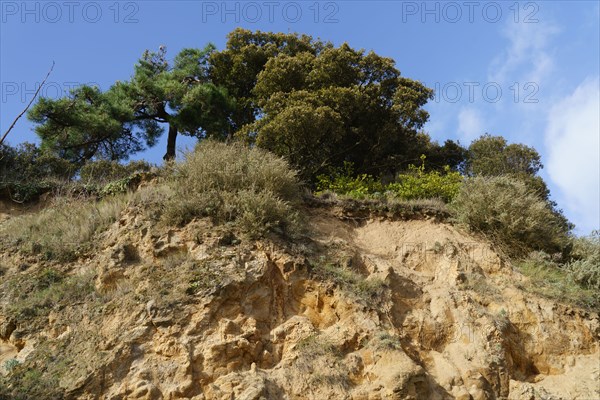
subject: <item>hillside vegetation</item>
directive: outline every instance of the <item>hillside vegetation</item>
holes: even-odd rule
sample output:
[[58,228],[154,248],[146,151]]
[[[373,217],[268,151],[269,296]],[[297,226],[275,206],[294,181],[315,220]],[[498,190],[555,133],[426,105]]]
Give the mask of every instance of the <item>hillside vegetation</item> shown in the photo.
[[[169,62],[164,49],[142,55],[130,80],[116,83],[107,91],[82,86],[61,100],[41,99],[28,116],[37,123],[41,145],[0,146],[0,399],[146,399],[397,398],[402,399],[597,398],[600,289],[600,234],[577,238],[537,172],[543,167],[536,149],[485,133],[467,147],[449,140],[440,146],[421,130],[429,115],[422,109],[432,92],[419,82],[401,76],[391,59],[343,45],[338,47],[303,35],[244,31],[231,32],[226,48],[185,49]],[[123,163],[131,154],[154,145],[166,125],[170,143],[162,167],[142,161]],[[197,148],[174,161],[177,134],[199,137]]]

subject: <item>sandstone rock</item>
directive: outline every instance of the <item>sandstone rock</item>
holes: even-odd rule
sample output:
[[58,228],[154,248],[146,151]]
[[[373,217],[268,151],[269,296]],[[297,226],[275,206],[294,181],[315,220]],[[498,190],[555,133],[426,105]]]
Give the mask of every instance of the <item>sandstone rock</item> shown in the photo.
[[[81,264],[64,266],[65,271],[96,268],[96,291],[87,292],[66,306],[50,296],[36,321],[0,315],[0,363],[13,358],[41,370],[65,363],[58,382],[70,399],[357,399],[440,399],[483,400],[501,398],[526,400],[597,398],[599,324],[597,315],[540,298],[517,287],[518,278],[488,245],[447,225],[427,220],[393,221],[367,218],[359,223],[346,223],[321,210],[309,211],[312,231],[301,251],[275,239],[254,244],[237,241],[237,234],[200,218],[181,228],[159,228],[129,209],[100,240],[105,249]],[[326,282],[310,271],[326,250],[344,265],[343,272]],[[381,282],[381,295],[368,297],[368,286]],[[33,263],[26,272],[11,267],[6,274],[28,273],[44,266]],[[1,257],[20,263],[17,255],[5,254]]]

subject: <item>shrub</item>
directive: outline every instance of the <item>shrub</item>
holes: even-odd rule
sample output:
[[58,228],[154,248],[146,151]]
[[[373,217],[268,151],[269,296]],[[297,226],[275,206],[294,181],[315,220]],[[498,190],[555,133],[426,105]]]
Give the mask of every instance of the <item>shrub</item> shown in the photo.
[[110,182],[124,179],[137,172],[148,172],[152,167],[150,164],[144,161],[132,161],[127,164],[122,164],[117,161],[105,160],[96,160],[94,161],[89,161],[80,168],[80,179],[85,183],[94,183],[105,184]]
[[205,141],[198,145],[195,151],[187,154],[183,162],[175,166],[174,177],[170,183],[171,192],[164,202],[162,213],[164,221],[170,224],[184,224],[196,217],[209,216],[217,223],[234,222],[251,238],[257,238],[272,230],[281,230],[291,234],[298,227],[298,214],[294,207],[300,200],[300,191],[296,172],[291,169],[285,161],[264,150],[256,148],[250,148],[238,143],[227,144],[210,141]]
[[57,400],[64,399],[64,394],[59,385],[59,381],[58,377],[49,377],[37,368],[27,369],[21,366],[17,366],[8,377],[0,376],[0,400],[19,400],[40,399]]
[[457,172],[451,171],[449,166],[444,167],[443,172],[437,171],[425,172],[425,155],[421,156],[422,165],[418,167],[411,165],[406,173],[398,175],[396,182],[385,185],[370,175],[362,174],[355,176],[352,163],[345,162],[343,169],[334,170],[328,175],[318,175],[317,180],[317,193],[329,191],[342,195],[346,195],[355,198],[376,197],[384,192],[389,196],[404,200],[440,198],[446,202],[451,201],[458,193],[463,177]]
[[15,148],[0,144],[0,190],[7,192],[12,199],[19,202],[27,202],[35,199],[40,195],[63,185],[71,179],[76,171],[76,166],[53,154],[43,151],[31,143],[24,143]]
[[64,180],[68,180],[72,178],[76,170],[76,166],[61,158],[56,155],[40,149],[34,144],[25,142],[14,148],[4,145],[0,145],[0,174],[4,177],[9,177],[18,180],[51,178]]
[[44,258],[65,261],[73,260],[92,247],[92,239],[94,235],[108,228],[110,224],[116,221],[129,200],[129,195],[120,195],[97,201],[89,199],[55,198],[54,204],[37,213],[25,215],[11,219],[0,227],[0,235],[11,244],[23,251],[32,254],[41,254]]
[[330,191],[342,195],[348,195],[355,198],[362,198],[368,195],[383,191],[383,185],[372,176],[365,174],[354,176],[354,168],[352,163],[348,162],[344,162],[344,167],[332,170],[329,175],[321,175],[317,176],[317,193],[321,192]]
[[575,281],[587,288],[596,290],[600,290],[600,231],[594,231],[590,236],[578,238],[574,240],[572,253],[573,259],[566,265],[566,269],[571,273]]
[[343,362],[343,353],[332,343],[325,337],[316,335],[312,335],[302,339],[296,343],[295,348],[297,352],[297,356],[294,361],[296,368],[303,372],[303,375],[310,377],[305,381],[311,386],[323,386],[333,388],[337,387],[342,388],[348,388],[350,384],[348,367]]
[[421,156],[422,165],[418,167],[410,164],[408,173],[400,174],[397,178],[396,182],[387,186],[386,190],[391,191],[400,198],[407,200],[416,199],[440,198],[446,202],[450,202],[458,193],[463,179],[459,172],[451,171],[449,166],[445,166],[443,173],[436,171],[425,172],[425,156]]
[[377,350],[401,350],[402,348],[401,342],[399,337],[384,331],[381,331],[376,334],[373,337],[368,344]]
[[530,188],[526,184],[519,180],[505,176],[499,177],[477,177],[467,179],[461,187],[458,194],[451,204],[450,208],[456,222],[466,225],[471,229],[493,237],[509,255],[524,255],[533,250],[541,250],[551,253],[561,252],[567,244],[569,239],[568,234],[561,219],[555,213],[547,202],[543,200]]
[[347,294],[368,304],[379,301],[384,296],[386,287],[385,282],[379,279],[366,279],[364,276],[348,267],[343,266],[338,263],[317,263],[312,272],[318,279],[332,282],[334,284]]

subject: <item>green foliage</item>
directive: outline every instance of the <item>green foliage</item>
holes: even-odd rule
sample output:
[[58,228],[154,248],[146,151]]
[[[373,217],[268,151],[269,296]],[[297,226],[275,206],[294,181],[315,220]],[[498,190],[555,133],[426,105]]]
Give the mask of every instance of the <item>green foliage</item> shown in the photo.
[[522,181],[533,193],[546,202],[552,210],[555,219],[561,225],[561,229],[570,230],[574,227],[566,218],[555,202],[550,200],[550,192],[544,180],[536,174],[543,168],[540,155],[534,148],[519,144],[508,144],[504,137],[486,134],[477,139],[469,146],[467,159],[464,166],[464,173],[469,176],[504,176]]
[[12,218],[0,227],[0,236],[3,242],[29,254],[38,254],[47,259],[54,259],[64,261],[72,261],[93,247],[92,239],[98,233],[108,228],[119,216],[129,199],[129,194],[106,198],[100,201],[92,199],[81,199],[55,198],[54,204],[37,213]]
[[106,184],[113,181],[121,180],[139,172],[148,172],[153,167],[147,161],[132,161],[126,164],[122,164],[116,161],[106,160],[87,161],[81,168],[79,172],[81,181],[87,184],[94,183]]
[[216,223],[233,222],[252,238],[261,237],[269,231],[280,231],[291,233],[298,227],[298,214],[294,208],[300,200],[300,192],[296,174],[284,160],[262,150],[235,143],[229,145],[210,141],[206,141],[198,145],[195,151],[187,154],[183,162],[175,166],[175,176],[170,184],[170,194],[160,200],[162,219],[169,224],[184,224],[196,217],[210,216]]
[[104,93],[95,87],[83,86],[72,91],[67,97],[55,100],[42,97],[27,116],[38,124],[36,130],[45,148],[78,165],[92,158],[119,160],[155,144],[167,125],[169,134],[165,159],[174,159],[177,134],[182,133],[200,138],[229,139],[235,135],[286,158],[297,169],[304,180],[311,181],[329,167],[342,168],[344,161],[353,162],[358,173],[379,174],[396,171],[417,155],[425,152],[438,162],[445,161],[454,168],[462,162],[461,147],[450,143],[428,149],[418,148],[417,132],[429,118],[423,107],[434,93],[421,83],[401,76],[392,59],[352,48],[347,43],[337,47],[305,35],[252,31],[237,29],[229,34],[225,49],[217,52],[212,44],[203,49],[185,48],[170,63],[163,46],[156,52],[146,51],[135,66],[132,78],[124,82],[117,82]]
[[0,145],[0,190],[7,191],[12,199],[19,202],[27,202],[35,199],[41,194],[52,190],[70,181],[76,171],[76,167],[67,161],[39,148],[32,143],[23,143],[15,148],[4,145]]
[[446,202],[450,202],[458,193],[463,180],[462,176],[457,172],[453,172],[447,165],[444,169],[443,174],[438,171],[425,172],[425,155],[421,156],[422,164],[418,167],[410,164],[408,173],[399,174],[396,182],[388,185],[386,189],[402,199],[418,199],[439,198]]
[[157,139],[159,132],[155,130],[134,131],[133,126],[124,127],[125,121],[134,119],[132,107],[124,98],[119,102],[96,87],[84,86],[72,90],[69,96],[55,100],[42,97],[28,113],[28,118],[38,124],[36,132],[42,140],[42,147],[58,153],[61,157],[79,165],[95,156],[113,159],[122,159],[133,153],[145,148],[144,143],[151,144]]
[[500,176],[505,175],[521,180],[533,190],[537,193],[540,198],[548,200],[550,194],[546,184],[537,174],[543,167],[539,153],[534,148],[521,144],[508,144],[505,138],[498,136],[493,136],[486,134],[472,142],[468,149],[467,157],[464,167],[464,173],[469,176]]
[[315,53],[325,46],[322,42],[314,41],[311,36],[293,34],[253,31],[237,28],[228,34],[228,38],[225,49],[210,55],[210,77],[215,85],[226,88],[227,92],[235,99],[235,106],[230,116],[231,132],[235,132],[245,125],[254,122],[260,110],[253,92],[259,75],[269,60],[280,54],[292,55],[304,53]]
[[526,146],[522,144],[507,144],[507,140],[500,136],[493,136],[486,134],[472,142],[468,149],[468,157],[466,165],[466,174],[473,176],[495,176],[513,174],[525,174],[533,176],[543,167],[539,154],[534,148]]
[[356,198],[362,198],[375,193],[384,191],[382,183],[376,180],[373,176],[365,174],[360,174],[355,176],[353,164],[349,162],[345,162],[342,168],[335,169],[328,175],[317,175],[317,192],[331,191],[337,194],[346,195]]
[[130,176],[128,177],[122,178],[108,183],[101,188],[98,192],[100,197],[113,196],[119,194],[123,194],[130,190],[132,183],[135,182],[135,177]]
[[56,152],[63,158],[79,165],[94,157],[112,160],[119,160],[155,144],[164,130],[162,123],[169,125],[169,136],[166,158],[173,158],[175,154],[175,143],[178,132],[197,137],[227,137],[227,120],[231,102],[225,90],[212,84],[208,77],[208,58],[215,48],[209,45],[204,49],[184,49],[176,56],[172,66],[167,60],[165,47],[161,47],[157,53],[146,51],[135,66],[133,76],[128,82],[117,82],[103,93],[97,87],[83,86],[72,90],[69,96],[55,100],[43,97],[28,113],[29,119],[38,124],[36,131],[42,140],[43,146]]
[[346,195],[356,198],[364,198],[385,193],[399,199],[406,200],[439,198],[446,202],[451,201],[457,194],[463,179],[459,172],[451,171],[447,165],[442,172],[436,170],[425,173],[425,155],[421,156],[422,164],[418,167],[410,164],[407,172],[398,175],[396,182],[385,185],[371,175],[361,174],[355,176],[352,163],[344,162],[344,168],[336,169],[329,175],[317,175],[317,192],[331,191],[337,194]]
[[237,136],[287,158],[305,180],[311,180],[331,168],[343,168],[344,161],[352,162],[358,173],[380,173],[407,158],[406,151],[411,148],[408,144],[414,140],[417,131],[426,121],[429,115],[421,108],[432,95],[432,91],[418,82],[401,77],[392,60],[364,50],[356,50],[345,44],[336,48],[330,43],[315,42],[309,37],[294,35],[264,34],[260,32],[236,31],[234,37],[239,47],[230,46],[223,54],[215,54],[219,61],[242,62],[252,65],[250,76],[244,76],[244,99],[237,104],[249,104],[245,119],[241,117]]
[[57,179],[68,180],[72,178],[75,172],[75,166],[51,153],[44,151],[32,143],[25,142],[14,148],[4,145],[0,146],[0,160],[1,176],[4,177],[17,174],[22,177],[30,179],[34,179],[53,178]]
[[8,373],[13,372],[11,371],[21,363],[17,360],[13,358],[12,358],[10,359],[9,359],[4,362],[4,368]]
[[426,136],[425,144],[418,143],[417,148],[410,153],[417,154],[419,150],[427,156],[428,164],[428,168],[432,170],[438,170],[446,168],[448,166],[453,171],[462,171],[466,162],[468,151],[457,142],[450,140],[446,140],[442,146],[435,142],[431,142],[428,136]]
[[555,214],[550,205],[539,197],[537,193],[520,180],[504,176],[497,177],[477,177],[467,179],[462,185],[458,194],[450,205],[455,220],[471,229],[492,237],[511,255],[523,255],[533,250],[542,250],[552,254],[563,251],[569,240],[568,231],[564,226],[562,220]]

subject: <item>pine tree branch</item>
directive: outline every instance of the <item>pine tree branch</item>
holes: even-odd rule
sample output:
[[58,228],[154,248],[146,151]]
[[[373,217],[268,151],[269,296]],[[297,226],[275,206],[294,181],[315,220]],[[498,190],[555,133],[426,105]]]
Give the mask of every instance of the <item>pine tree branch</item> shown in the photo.
[[36,91],[33,97],[27,106],[16,118],[8,129],[4,134],[0,140],[0,145],[2,144],[9,133],[14,127],[18,120],[25,114],[32,104],[38,95],[49,76],[53,70],[54,66],[55,66],[55,62],[53,61],[52,65],[46,76]]

